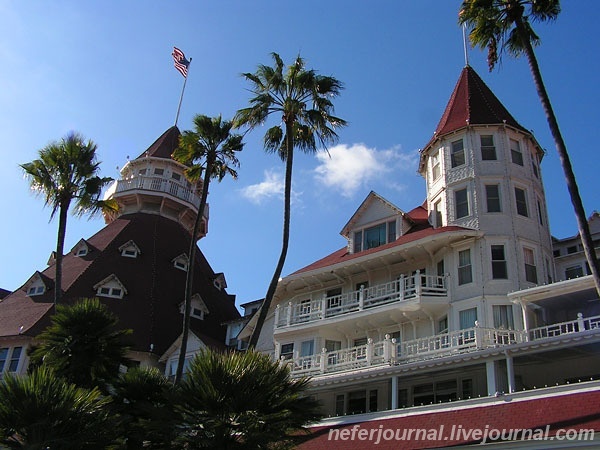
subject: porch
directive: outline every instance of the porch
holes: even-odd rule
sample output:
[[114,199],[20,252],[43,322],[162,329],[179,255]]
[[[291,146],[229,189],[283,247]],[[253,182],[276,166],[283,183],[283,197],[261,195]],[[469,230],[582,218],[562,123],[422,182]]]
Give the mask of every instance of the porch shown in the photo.
[[319,353],[309,356],[281,360],[282,364],[288,364],[293,377],[308,376],[317,376],[357,370],[386,365],[401,365],[418,361],[439,359],[451,356],[493,349],[506,349],[521,344],[534,342],[542,345],[546,342],[577,334],[600,334],[600,315],[586,318],[579,313],[577,319],[527,330],[512,330],[475,327],[402,342],[398,342],[388,336],[382,341],[375,342],[370,338],[366,344],[344,349],[328,352],[324,349]]
[[297,301],[291,302],[284,306],[277,305],[275,311],[275,330],[291,326],[335,318],[350,313],[357,312],[378,307],[389,304],[404,305],[409,309],[414,309],[425,299],[432,299],[443,302],[447,295],[446,277],[427,275],[417,270],[413,275],[401,275],[397,280],[367,287],[361,286],[360,289],[332,296],[323,295],[323,299]]

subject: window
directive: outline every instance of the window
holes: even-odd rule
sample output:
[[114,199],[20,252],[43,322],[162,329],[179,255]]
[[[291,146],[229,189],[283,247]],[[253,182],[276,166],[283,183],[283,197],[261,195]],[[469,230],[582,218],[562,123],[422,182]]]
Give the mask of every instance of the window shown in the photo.
[[344,415],[345,407],[344,409],[345,399],[345,395],[343,394],[340,394],[336,395],[336,404],[335,408],[337,417],[338,416],[340,416]]
[[523,248],[524,259],[525,273],[527,282],[536,283],[538,282],[537,273],[535,262],[534,251],[529,248]]
[[348,414],[360,414],[366,412],[366,390],[361,390],[363,391],[358,391],[350,392],[348,396]]
[[553,250],[553,256],[555,257],[559,257],[561,256],[561,252],[560,249],[555,249],[557,250]]
[[452,142],[451,147],[452,145],[451,154],[451,167],[454,168],[465,164],[465,155],[463,143],[463,139]]
[[493,135],[480,135],[481,148],[481,152],[482,160],[497,160],[496,152],[493,139]]
[[377,390],[370,390],[369,395],[369,412],[376,412],[378,408],[378,399]]
[[172,260],[174,267],[178,269],[183,271],[187,271],[188,269],[189,260],[186,254],[182,254]]
[[501,212],[501,206],[499,190],[499,185],[485,185],[486,192],[487,212],[490,213]]
[[528,210],[526,198],[526,194],[525,190],[515,187],[515,196],[517,211],[518,214],[522,216],[528,217]]
[[310,340],[308,341],[304,341],[301,343],[301,347],[300,356],[303,357],[310,356],[314,354],[314,340]]
[[364,250],[377,247],[386,243],[386,224],[385,223],[369,228],[364,231]]
[[511,159],[513,163],[522,166],[524,165],[523,160],[523,155],[520,149],[520,145],[518,141],[511,139],[510,138]]
[[163,175],[164,173],[164,169],[162,168],[155,168],[154,170],[154,174],[157,175]]
[[504,245],[491,245],[492,267],[492,279],[507,279],[507,264],[506,260],[505,255]]
[[432,167],[432,180],[436,180],[441,175],[440,160],[440,151],[439,151],[434,154],[433,154],[431,159]]
[[11,348],[0,348],[0,379],[3,372],[16,372],[19,366],[20,358],[22,354],[22,347],[14,347],[11,353]]
[[455,191],[456,215],[456,219],[468,216],[469,212],[468,194],[466,188],[459,190]]
[[120,251],[122,256],[130,258],[137,258],[138,254],[140,254],[141,253],[139,249],[132,239],[121,246],[119,248]]
[[362,251],[362,231],[359,231],[354,233],[354,253],[358,253],[358,252]]
[[573,254],[577,252],[578,251],[577,246],[578,245],[573,245],[575,246],[571,246],[567,247],[567,254]]
[[461,285],[467,284],[472,282],[472,270],[470,250],[469,248],[458,253],[459,258],[458,275],[458,284]]
[[434,225],[435,227],[439,227],[443,226],[442,216],[441,205],[441,200],[438,200],[434,205],[434,218],[435,222]]
[[327,291],[326,293],[327,303],[327,309],[339,308],[341,305],[341,299],[342,289],[340,288],[335,288],[337,289],[332,289]]
[[459,312],[459,323],[460,329],[466,329],[475,327],[477,319],[477,308],[471,308]]
[[39,295],[43,293],[45,289],[43,285],[41,286],[37,285],[39,286],[33,286],[28,289],[28,295],[30,296]]
[[16,372],[18,368],[20,358],[22,351],[22,347],[14,347],[11,356],[8,367],[8,372]]
[[514,330],[514,322],[512,306],[510,305],[493,305],[492,309],[493,315],[494,324],[494,328],[501,329]]
[[565,271],[565,278],[567,279],[571,279],[580,277],[584,276],[583,268],[580,264],[575,266],[567,267]]
[[138,175],[142,176],[146,175],[146,169],[141,169],[138,171]]
[[539,223],[542,227],[544,225],[542,208],[541,203],[541,202],[538,198],[537,200],[537,207],[538,213]]
[[75,256],[77,256],[79,257],[87,255],[88,251],[89,250],[85,247],[82,247],[78,249]]
[[539,169],[537,163],[535,159],[535,157],[533,157],[532,162],[532,169],[534,174],[536,178],[539,178]]
[[447,333],[448,331],[448,320],[447,316],[444,316],[443,318],[438,321],[438,333],[442,334],[443,333]]
[[171,178],[177,181],[180,181],[181,179],[181,175],[178,173],[173,172],[171,175]]
[[127,292],[122,284],[114,274],[112,274],[92,287],[95,289],[98,296],[117,298],[121,299]]
[[284,360],[292,359],[293,357],[294,344],[292,343],[282,344],[281,349],[280,355]]
[[388,222],[387,226],[388,232],[387,243],[392,242],[396,240],[396,220]]

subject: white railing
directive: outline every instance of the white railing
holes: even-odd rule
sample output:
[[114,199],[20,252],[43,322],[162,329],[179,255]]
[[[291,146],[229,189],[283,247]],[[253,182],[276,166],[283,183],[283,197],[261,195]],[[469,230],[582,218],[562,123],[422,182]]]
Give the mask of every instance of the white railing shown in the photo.
[[436,359],[463,353],[480,351],[492,348],[505,347],[531,341],[540,341],[558,338],[575,333],[600,333],[600,316],[584,318],[579,314],[577,320],[539,327],[528,331],[475,327],[403,342],[398,342],[387,334],[385,340],[376,342],[369,338],[367,344],[329,352],[325,348],[318,354],[281,361],[290,367],[293,376],[318,375],[349,371],[383,365],[399,365],[421,360]]
[[193,205],[198,208],[200,204],[200,198],[192,189],[174,180],[160,177],[137,176],[132,178],[118,180],[116,183],[116,188],[115,192],[122,192],[132,190],[145,190],[168,193],[179,199],[183,200]]
[[325,296],[321,299],[290,302],[285,306],[277,305],[275,312],[275,327],[277,328],[331,318],[348,313],[392,303],[409,301],[423,297],[438,297],[448,295],[444,277],[422,274],[418,270],[414,275],[402,276],[398,279],[393,281],[368,287],[362,287],[358,290],[329,297]]

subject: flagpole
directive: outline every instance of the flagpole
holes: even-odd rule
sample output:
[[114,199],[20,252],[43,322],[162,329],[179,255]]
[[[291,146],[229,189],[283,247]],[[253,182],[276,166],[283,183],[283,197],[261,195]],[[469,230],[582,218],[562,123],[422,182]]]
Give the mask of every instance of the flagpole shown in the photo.
[[[187,76],[185,76],[184,79],[184,83],[182,89],[177,111],[175,122],[175,126],[177,126],[181,106],[184,93],[187,81]],[[187,68],[188,70],[187,75],[189,75],[189,68],[191,65],[192,59],[190,56],[189,63]]]

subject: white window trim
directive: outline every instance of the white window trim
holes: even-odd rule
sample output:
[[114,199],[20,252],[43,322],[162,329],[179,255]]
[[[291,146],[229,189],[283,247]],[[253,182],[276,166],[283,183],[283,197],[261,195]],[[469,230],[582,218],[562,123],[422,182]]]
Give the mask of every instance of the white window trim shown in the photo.
[[27,296],[36,296],[44,294],[47,290],[47,287],[42,278],[40,273],[36,271],[30,278],[26,284],[24,285],[24,289]]
[[187,272],[187,271],[189,267],[189,260],[188,256],[184,253],[183,253],[172,259],[173,264],[176,269],[181,270]]
[[92,287],[96,290],[96,296],[121,299],[127,294],[127,290],[125,287],[120,281],[115,274],[112,274],[107,277]]
[[86,240],[84,239],[80,239],[77,244],[73,247],[72,251],[75,256],[78,257],[86,256],[90,251],[90,247]]
[[137,258],[137,256],[141,254],[141,252],[139,248],[132,239],[118,248],[121,253],[122,256],[130,258]]

